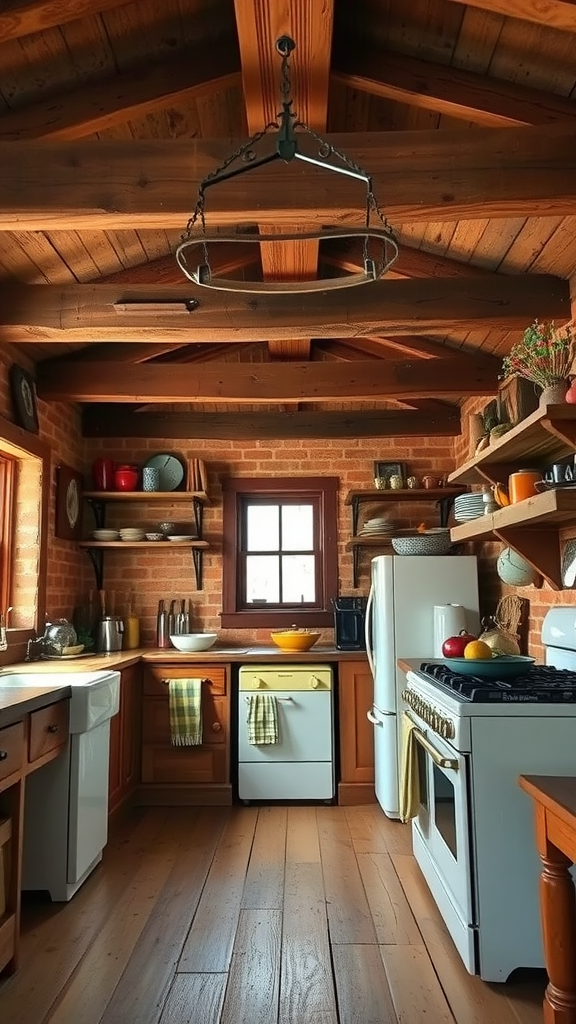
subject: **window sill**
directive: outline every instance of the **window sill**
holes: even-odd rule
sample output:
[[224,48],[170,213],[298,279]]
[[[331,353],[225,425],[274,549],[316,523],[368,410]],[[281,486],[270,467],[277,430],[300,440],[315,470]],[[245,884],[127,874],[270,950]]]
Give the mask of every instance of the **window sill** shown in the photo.
[[252,629],[263,628],[275,629],[294,625],[303,628],[318,627],[331,628],[335,625],[333,612],[324,610],[290,611],[256,609],[247,611],[232,613],[221,613],[221,628],[248,628]]

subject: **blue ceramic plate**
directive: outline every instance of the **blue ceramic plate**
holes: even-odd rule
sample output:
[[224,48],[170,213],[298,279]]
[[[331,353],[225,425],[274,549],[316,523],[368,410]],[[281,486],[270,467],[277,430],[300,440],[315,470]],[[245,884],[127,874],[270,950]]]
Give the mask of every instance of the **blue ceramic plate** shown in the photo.
[[528,656],[507,656],[503,655],[489,659],[445,658],[443,662],[457,673],[491,679],[508,679],[521,674],[534,664],[535,659]]

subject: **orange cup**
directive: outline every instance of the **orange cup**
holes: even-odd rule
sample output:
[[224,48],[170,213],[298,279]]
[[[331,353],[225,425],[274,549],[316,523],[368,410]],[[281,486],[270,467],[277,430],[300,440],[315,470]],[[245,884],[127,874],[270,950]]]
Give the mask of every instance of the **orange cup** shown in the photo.
[[509,498],[511,503],[516,503],[539,493],[535,485],[542,480],[542,473],[536,470],[526,469],[522,469],[517,471],[509,476],[508,483]]

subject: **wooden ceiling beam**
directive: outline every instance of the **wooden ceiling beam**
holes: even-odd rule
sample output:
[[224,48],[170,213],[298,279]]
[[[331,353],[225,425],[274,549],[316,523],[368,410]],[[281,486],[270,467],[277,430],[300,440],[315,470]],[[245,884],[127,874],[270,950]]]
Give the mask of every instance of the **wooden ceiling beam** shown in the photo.
[[[444,358],[448,355],[469,359],[471,354],[459,349],[453,349],[422,337],[413,337],[408,335],[391,339],[383,337],[376,339],[356,339],[321,341],[315,341],[315,349],[332,354],[336,352],[349,359],[364,358],[389,358],[389,349],[406,353],[410,358]],[[347,355],[343,354],[345,348]]]
[[[570,321],[569,283],[549,275],[525,275],[514,277],[493,274],[484,279],[385,280],[337,292],[301,295],[295,303],[292,295],[263,295],[255,302],[252,296],[211,291],[190,286],[110,285],[14,285],[0,290],[1,310],[0,341],[16,344],[45,341],[58,342],[167,342],[171,343],[263,341],[296,337],[327,338],[427,335],[457,329],[465,331],[491,327],[523,330],[537,309],[540,319],[555,319],[558,324]],[[134,304],[135,311],[143,301],[147,312],[115,313],[114,304]],[[200,302],[192,312],[186,312],[185,302],[195,296]],[[177,310],[167,316],[165,304]]]
[[[391,223],[539,215],[567,215],[576,213],[576,128],[570,124],[519,128],[399,132],[326,136],[331,142],[372,173],[374,192],[386,198],[385,212]],[[192,206],[195,187],[230,151],[230,143],[214,140],[101,142],[0,142],[0,230],[12,230],[184,228]],[[242,174],[209,190],[206,210],[209,229],[268,221],[279,226],[303,221],[311,226],[333,222],[356,223],[365,212],[364,190],[343,175],[315,169],[294,160],[278,169],[275,163],[251,172],[251,180]]]
[[[474,265],[400,244],[398,259],[389,273],[388,277],[429,278],[436,277],[441,278],[484,277],[494,272]],[[352,273],[363,267],[364,258],[361,243],[354,240],[322,243],[321,261],[329,266],[336,266]]]
[[89,406],[84,410],[82,420],[82,436],[87,437],[147,437],[237,440],[241,439],[326,438],[436,436],[455,437],[461,433],[461,419],[459,407],[438,402],[433,410],[410,409],[333,412],[328,410],[268,413],[230,413],[126,412],[124,405]]
[[241,85],[237,47],[233,41],[220,41],[217,47],[200,46],[185,54],[172,56],[168,61],[147,65],[138,71],[127,72],[105,81],[51,97],[15,110],[3,112],[0,118],[0,141],[12,141],[32,139],[73,140],[104,130],[134,118],[141,118],[168,105],[189,102],[225,89]]
[[363,42],[353,42],[348,39],[339,43],[334,52],[331,77],[345,86],[400,103],[473,122],[488,127],[504,127],[576,121],[576,110],[573,100],[540,90],[523,87],[514,83],[389,51]]
[[124,5],[130,0],[74,0],[70,3],[64,3],[60,0],[29,0],[24,2],[10,0],[2,4],[0,15],[0,38],[3,42],[51,28],[55,28],[73,20],[92,16]]
[[[531,22],[569,32],[576,32],[576,0],[520,0],[465,0],[468,6],[509,17]],[[461,5],[463,0],[453,0]]]
[[[98,280],[103,283],[123,283],[134,284],[143,283],[160,284],[180,284],[185,278],[177,263],[174,255],[169,255],[106,275]],[[210,264],[214,271],[223,276],[229,276],[249,269],[260,268],[260,259],[259,246],[255,244],[232,244],[220,243],[209,246]]]
[[236,363],[232,374],[228,365],[138,364],[131,366],[130,374],[118,374],[117,364],[62,361],[55,365],[44,363],[39,367],[37,387],[42,400],[70,402],[187,403],[191,402],[264,404],[290,402],[317,402],[367,401],[413,397],[479,395],[495,393],[497,386],[497,373],[483,360],[471,359],[463,376],[461,360],[447,358],[426,362],[419,360],[358,362],[354,364],[334,362],[274,363]]

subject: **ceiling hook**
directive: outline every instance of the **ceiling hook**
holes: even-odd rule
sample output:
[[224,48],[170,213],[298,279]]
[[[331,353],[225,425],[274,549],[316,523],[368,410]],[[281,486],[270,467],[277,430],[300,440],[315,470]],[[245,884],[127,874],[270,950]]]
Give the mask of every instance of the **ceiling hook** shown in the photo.
[[292,38],[286,35],[277,38],[276,45],[277,52],[283,57],[288,57],[291,52],[296,48],[296,44]]

